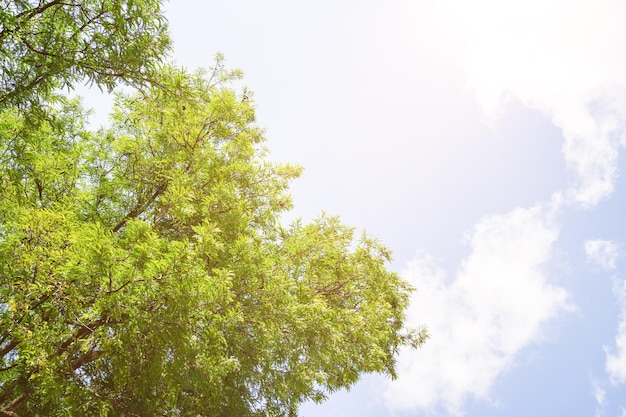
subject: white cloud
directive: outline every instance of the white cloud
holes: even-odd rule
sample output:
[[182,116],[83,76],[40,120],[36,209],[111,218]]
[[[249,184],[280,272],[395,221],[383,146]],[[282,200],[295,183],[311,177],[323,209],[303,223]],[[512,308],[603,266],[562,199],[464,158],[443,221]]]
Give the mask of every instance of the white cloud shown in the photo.
[[420,350],[403,352],[399,358],[399,380],[390,382],[385,394],[389,408],[435,410],[443,407],[447,413],[460,414],[464,403],[470,397],[488,399],[494,380],[511,366],[517,353],[540,337],[541,325],[567,306],[565,291],[548,283],[542,268],[549,259],[552,246],[558,235],[558,228],[553,224],[549,207],[539,206],[530,209],[520,208],[504,215],[485,217],[466,238],[471,252],[452,279],[430,256],[420,255],[409,265],[403,276],[419,288],[407,313],[412,324],[426,323],[432,338]]
[[614,291],[620,302],[620,321],[618,327],[618,332],[616,336],[614,348],[605,348],[606,356],[605,366],[612,383],[619,384],[626,382],[626,280],[616,282]]
[[606,401],[606,391],[602,388],[598,382],[594,380],[592,384],[593,386],[593,395],[599,407],[601,407],[605,405]]
[[[489,0],[452,0],[441,3],[436,21],[447,23],[449,31],[457,31],[456,42],[463,45],[463,63],[468,73],[468,83],[488,118],[495,119],[505,110],[507,102],[516,100],[547,115],[562,131],[564,140],[562,152],[573,175],[563,194],[564,203],[592,207],[612,194],[617,176],[617,154],[625,144],[626,96],[626,3],[619,0],[529,0],[525,1]],[[399,360],[399,381],[390,383],[386,396],[389,406],[396,409],[444,409],[449,413],[460,413],[468,398],[488,399],[495,379],[512,366],[517,354],[541,335],[541,325],[568,306],[565,291],[549,283],[543,270],[559,232],[546,205],[484,218],[467,238],[472,251],[456,273],[447,272],[428,256],[420,256],[410,264],[404,276],[419,289],[408,314],[415,323],[427,323],[433,336],[421,351],[403,353]],[[606,367],[614,383],[626,383],[626,281],[619,292],[623,306],[615,348],[607,350]],[[596,240],[585,242],[585,249],[589,262],[607,269],[615,269],[619,246],[613,242]],[[597,385],[593,393],[600,407],[605,403],[606,392]]]
[[618,150],[623,141],[626,99],[626,28],[623,24],[626,13],[626,3],[619,0],[531,0],[523,1],[479,0],[471,2],[458,0],[447,3],[451,24],[460,29],[466,44],[464,62],[469,74],[469,84],[487,115],[494,117],[503,111],[507,101],[515,99],[548,115],[556,126],[561,127],[565,139],[563,153],[568,164],[576,175],[567,193],[570,200],[587,207],[593,206],[612,193],[617,173],[616,163]]
[[[463,46],[463,63],[468,73],[468,83],[488,118],[495,119],[503,112],[508,101],[516,100],[547,115],[562,131],[564,140],[562,152],[573,175],[563,194],[563,203],[592,207],[612,194],[617,176],[617,154],[625,144],[626,96],[626,3],[619,0],[531,0],[524,1],[488,0],[450,0],[437,9],[437,22],[444,22],[451,31],[457,31],[456,41]],[[561,310],[569,308],[565,291],[549,283],[543,270],[558,234],[549,205],[517,209],[507,214],[484,218],[467,238],[471,251],[456,273],[448,273],[429,256],[420,256],[411,263],[404,274],[418,289],[408,315],[415,324],[427,323],[432,337],[421,351],[403,353],[399,359],[399,380],[390,384],[385,395],[389,406],[395,409],[443,409],[449,413],[461,414],[465,400],[470,398],[489,399],[494,381],[513,365],[517,353],[540,337],[542,325]],[[613,383],[626,383],[626,280],[618,291],[622,306],[621,320],[614,348],[606,349],[606,368]],[[606,269],[615,269],[619,246],[611,241],[594,240],[584,243],[588,261]],[[596,383],[593,394],[600,408],[606,403],[606,391]]]
[[619,245],[612,241],[598,239],[586,241],[584,247],[587,258],[587,262],[593,265],[601,268],[605,270],[614,270],[616,267],[616,262],[620,254],[619,251]]

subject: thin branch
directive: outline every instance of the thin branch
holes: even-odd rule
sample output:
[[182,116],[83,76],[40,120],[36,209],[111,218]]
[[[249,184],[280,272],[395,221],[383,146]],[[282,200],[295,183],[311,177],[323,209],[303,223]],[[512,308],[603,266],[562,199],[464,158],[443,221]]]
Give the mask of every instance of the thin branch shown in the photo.
[[100,350],[90,349],[87,353],[81,356],[75,360],[71,362],[70,367],[72,371],[75,371],[81,367],[85,365],[95,361],[104,355],[104,352]]
[[30,10],[26,10],[15,17],[20,20],[23,16],[26,20],[33,18],[36,14],[40,14],[49,8],[61,4],[66,4],[61,0],[55,0]]
[[29,394],[25,392],[18,396],[14,399],[2,409],[2,412],[6,414],[7,413],[13,413],[13,415],[18,415],[14,413],[14,409],[15,410],[25,403],[29,396]]
[[131,280],[124,283],[119,287],[115,289],[111,289],[108,291],[107,291],[106,295],[110,295],[116,293],[120,291],[129,285],[147,281],[144,279],[137,279],[135,280]]
[[0,367],[0,372],[3,372],[11,369],[17,366],[18,364],[19,363],[14,363],[14,364],[1,368]]
[[59,355],[66,351],[72,343],[84,336],[88,334],[92,333],[99,327],[104,324],[108,324],[112,320],[108,317],[104,317],[93,322],[88,325],[80,323],[81,327],[73,334],[60,344],[55,354]]
[[118,232],[126,223],[129,219],[130,220],[134,219],[145,211],[159,196],[165,192],[167,188],[167,184],[163,184],[157,188],[153,194],[149,197],[147,201],[140,203],[139,201],[132,210],[121,220],[116,225],[112,230],[114,234]]

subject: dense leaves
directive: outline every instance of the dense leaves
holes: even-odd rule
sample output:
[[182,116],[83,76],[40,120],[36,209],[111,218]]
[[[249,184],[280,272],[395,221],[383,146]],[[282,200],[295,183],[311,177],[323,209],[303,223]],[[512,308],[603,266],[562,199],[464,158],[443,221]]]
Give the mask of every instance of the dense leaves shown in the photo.
[[[240,73],[225,70],[219,57],[215,69],[191,74],[171,67],[161,67],[137,92],[118,94],[110,128],[94,132],[86,128],[86,114],[77,101],[59,97],[50,102],[50,89],[86,77],[109,88],[126,77],[142,76],[165,43],[157,2],[84,1],[76,2],[3,2],[0,53],[14,53],[15,59],[2,62],[0,82],[0,416],[150,416],[154,415],[291,416],[305,400],[322,401],[328,393],[354,384],[363,373],[379,372],[394,376],[394,357],[402,347],[422,344],[426,333],[402,329],[411,288],[387,267],[390,253],[378,242],[324,215],[307,225],[297,221],[287,227],[281,224],[280,216],[291,207],[288,183],[300,174],[300,167],[267,162],[263,133],[254,123],[254,108],[248,92],[239,93],[230,86]],[[147,37],[127,45],[128,49],[113,47],[135,31],[157,36],[142,58],[136,48],[146,47]],[[102,39],[111,25],[126,28],[109,39]],[[23,109],[37,103],[38,118]]]
[[25,107],[40,103],[41,97],[55,88],[71,86],[77,81],[86,80],[109,89],[122,80],[135,84],[143,84],[151,77],[169,46],[165,20],[161,13],[161,0],[77,0],[71,1],[49,0],[0,0],[0,95],[0,109],[10,104]]

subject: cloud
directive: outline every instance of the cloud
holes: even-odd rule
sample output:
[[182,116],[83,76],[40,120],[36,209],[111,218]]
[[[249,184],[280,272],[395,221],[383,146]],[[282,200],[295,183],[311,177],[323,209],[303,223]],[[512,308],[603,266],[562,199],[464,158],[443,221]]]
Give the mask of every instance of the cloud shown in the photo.
[[[462,64],[467,72],[468,85],[489,120],[496,120],[511,101],[517,101],[546,115],[563,133],[562,153],[571,173],[570,182],[562,194],[564,204],[590,208],[612,195],[617,177],[617,155],[625,144],[626,98],[626,3],[619,0],[531,0],[523,1],[481,0],[451,0],[436,9],[436,20],[457,34],[455,41],[462,52]],[[471,252],[456,271],[447,271],[428,255],[418,255],[403,274],[419,289],[409,310],[409,318],[414,324],[427,323],[432,337],[421,351],[403,353],[399,359],[399,380],[390,383],[385,394],[388,405],[394,409],[444,410],[448,413],[460,414],[467,399],[488,399],[495,380],[513,366],[518,353],[541,337],[542,326],[560,311],[570,308],[565,291],[549,282],[544,269],[558,235],[553,202],[484,218],[466,238]],[[606,349],[606,368],[615,384],[626,381],[626,281],[619,292],[623,310],[614,349]],[[584,243],[588,261],[606,269],[614,269],[619,247],[611,241],[593,240]],[[593,393],[600,407],[605,401],[605,391],[598,385]]]
[[597,407],[595,415],[597,416],[601,415],[602,409],[606,403],[606,391],[602,387],[598,381],[594,380],[592,382],[593,391],[593,395],[597,403]]
[[601,406],[605,404],[606,398],[606,394],[605,390],[600,387],[598,384],[594,385],[594,391],[593,393],[597,403]]
[[385,396],[388,406],[393,409],[443,410],[451,414],[461,414],[464,402],[470,398],[488,399],[490,390],[496,378],[513,365],[516,354],[540,338],[542,325],[567,306],[567,292],[547,282],[542,266],[549,260],[552,246],[558,236],[558,229],[552,220],[552,208],[545,205],[531,208],[518,208],[506,214],[484,217],[465,238],[471,252],[451,279],[432,257],[420,254],[409,265],[403,276],[418,288],[408,312],[408,320],[413,324],[427,323],[431,337],[421,350],[402,352],[398,360],[399,379],[389,383]]
[[474,90],[477,100],[489,117],[495,118],[505,109],[507,101],[518,100],[527,106],[542,111],[562,130],[565,141],[562,150],[568,165],[575,175],[567,193],[569,200],[585,207],[593,206],[612,193],[617,174],[617,154],[624,141],[624,122],[626,115],[626,29],[623,23],[626,13],[626,3],[618,0],[531,0],[523,1],[478,0],[471,2],[458,0],[450,2],[445,12],[465,43],[464,64],[468,72],[468,85]]
[[595,240],[590,240],[586,241],[584,247],[587,258],[587,262],[593,265],[601,268],[605,270],[614,270],[616,267],[616,262],[620,254],[619,251],[619,245],[614,242],[606,240],[597,239]]
[[615,284],[614,291],[620,303],[620,319],[618,327],[618,331],[615,340],[615,346],[612,348],[605,347],[606,356],[605,367],[613,384],[621,384],[626,382],[626,280],[619,281]]

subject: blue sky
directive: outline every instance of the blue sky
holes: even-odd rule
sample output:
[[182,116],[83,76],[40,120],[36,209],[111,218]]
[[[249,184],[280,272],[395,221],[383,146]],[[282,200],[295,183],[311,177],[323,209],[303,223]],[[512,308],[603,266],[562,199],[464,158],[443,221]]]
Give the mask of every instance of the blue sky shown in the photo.
[[[411,325],[427,324],[432,337],[422,350],[401,353],[398,379],[392,382],[370,375],[350,391],[335,394],[323,405],[304,405],[302,416],[553,416],[626,417],[626,225],[622,220],[626,207],[623,150],[626,140],[626,4],[617,0],[471,0],[385,0],[293,2],[285,0],[250,1],[176,0],[167,5],[176,62],[188,68],[209,66],[216,51],[224,53],[228,65],[245,71],[245,83],[255,94],[259,124],[265,128],[272,160],[302,164],[306,173],[293,184],[294,216],[310,218],[325,210],[383,240],[396,254],[392,267],[418,288],[407,316]],[[106,108],[104,100],[92,104]]]

